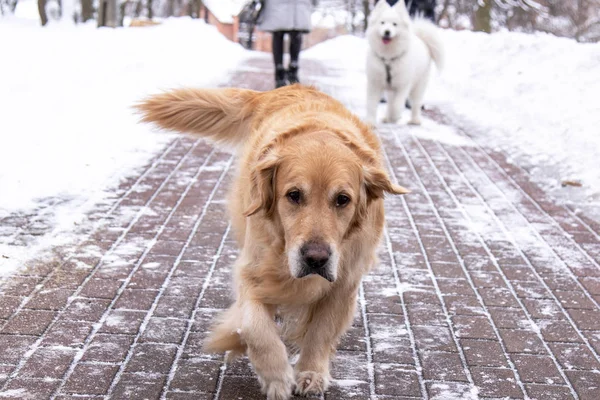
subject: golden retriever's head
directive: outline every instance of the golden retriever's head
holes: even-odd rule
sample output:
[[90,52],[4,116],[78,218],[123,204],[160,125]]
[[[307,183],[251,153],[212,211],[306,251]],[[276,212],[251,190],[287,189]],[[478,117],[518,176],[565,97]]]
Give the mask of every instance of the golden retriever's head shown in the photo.
[[407,193],[406,189],[391,183],[386,173],[377,167],[366,165],[364,159],[335,133],[318,131],[299,134],[288,139],[279,146],[268,146],[258,160],[253,176],[254,201],[245,214],[252,215],[261,211],[265,213],[268,219],[285,238],[287,258],[291,275],[297,279],[316,273],[331,282],[337,279],[341,244],[349,235],[360,229],[371,202],[382,198],[385,192],[397,194]]

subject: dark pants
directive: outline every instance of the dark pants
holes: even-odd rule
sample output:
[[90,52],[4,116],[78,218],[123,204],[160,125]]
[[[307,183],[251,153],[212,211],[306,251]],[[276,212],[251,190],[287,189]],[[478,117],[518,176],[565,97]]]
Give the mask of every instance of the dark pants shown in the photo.
[[302,32],[298,31],[277,31],[272,33],[272,47],[273,57],[275,65],[283,65],[284,43],[284,36],[287,32],[289,36],[290,46],[289,52],[290,54],[291,64],[297,65],[302,44]]

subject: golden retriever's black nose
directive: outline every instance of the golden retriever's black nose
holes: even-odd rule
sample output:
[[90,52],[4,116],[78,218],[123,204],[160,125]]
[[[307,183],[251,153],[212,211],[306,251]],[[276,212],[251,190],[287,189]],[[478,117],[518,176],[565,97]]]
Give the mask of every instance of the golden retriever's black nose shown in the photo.
[[309,268],[313,270],[319,270],[323,268],[327,263],[331,255],[331,251],[328,245],[322,243],[316,242],[310,242],[301,247],[301,254],[304,264]]

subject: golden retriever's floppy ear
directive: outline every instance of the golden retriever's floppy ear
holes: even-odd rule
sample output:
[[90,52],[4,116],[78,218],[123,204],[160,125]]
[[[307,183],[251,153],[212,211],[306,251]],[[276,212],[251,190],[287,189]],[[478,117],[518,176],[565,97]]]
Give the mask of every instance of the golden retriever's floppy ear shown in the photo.
[[372,200],[383,197],[385,192],[392,194],[398,194],[400,195],[410,193],[410,190],[398,185],[393,184],[385,171],[378,168],[366,167],[363,170],[364,182],[366,193],[368,200]]
[[152,122],[165,129],[193,133],[210,138],[219,143],[235,145],[244,141],[246,137],[252,115],[259,101],[260,92],[244,89],[226,88],[222,89],[178,89],[150,96],[134,106],[142,115],[142,122]]
[[243,214],[248,217],[255,214],[263,209],[268,217],[272,216],[275,210],[276,201],[275,182],[277,170],[279,163],[279,157],[271,152],[270,152],[260,158],[256,166],[251,174],[251,203]]

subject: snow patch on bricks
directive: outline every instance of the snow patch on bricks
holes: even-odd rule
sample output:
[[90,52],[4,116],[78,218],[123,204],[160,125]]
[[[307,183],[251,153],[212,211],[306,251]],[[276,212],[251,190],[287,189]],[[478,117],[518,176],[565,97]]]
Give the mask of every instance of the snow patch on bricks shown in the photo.
[[[141,29],[98,30],[93,24],[52,24],[43,28],[29,20],[17,18],[4,19],[0,27],[0,37],[19,37],[2,48],[3,59],[12,61],[3,65],[3,73],[0,77],[0,107],[3,111],[0,123],[0,132],[7,133],[0,138],[0,213],[0,219],[17,217],[27,221],[43,216],[43,234],[36,234],[20,245],[10,240],[16,233],[6,236],[0,233],[0,275],[8,274],[27,260],[59,245],[64,246],[79,240],[80,228],[92,225],[86,215],[98,206],[111,206],[119,192],[118,185],[128,178],[138,175],[144,166],[176,136],[171,134],[155,132],[146,125],[137,124],[139,117],[132,112],[131,106],[145,96],[166,88],[186,86],[213,87],[224,82],[229,72],[249,54],[239,45],[228,41],[213,27],[200,20],[185,18],[168,19],[158,26]],[[180,38],[198,37],[193,51],[189,51],[189,43]],[[207,63],[204,56],[218,53],[219,57]],[[137,187],[136,192],[142,192],[151,187]]]

